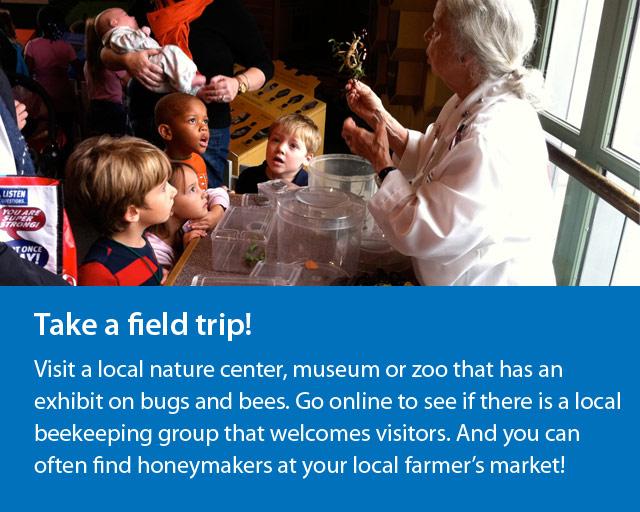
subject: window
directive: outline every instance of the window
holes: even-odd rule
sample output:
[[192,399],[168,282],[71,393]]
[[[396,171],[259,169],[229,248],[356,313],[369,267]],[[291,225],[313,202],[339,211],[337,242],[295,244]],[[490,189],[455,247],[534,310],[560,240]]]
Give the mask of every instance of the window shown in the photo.
[[636,19],[633,43],[631,47],[629,63],[626,71],[624,89],[618,110],[617,118],[612,147],[640,165],[640,124],[638,124],[638,113],[640,113],[640,62],[640,22]]
[[611,283],[613,285],[640,286],[640,274],[638,271],[638,258],[640,255],[640,225],[634,223],[628,219],[626,219],[623,233],[622,240],[617,259],[614,274]]
[[[640,104],[640,43],[638,15],[640,0],[605,1],[601,0],[534,0],[542,30],[534,62],[545,74],[551,99],[547,110],[541,114],[541,121],[551,140],[555,139],[558,145],[573,149],[577,158],[637,196],[640,188],[640,125],[637,120]],[[559,284],[637,284],[640,273],[639,219],[629,220],[571,177],[566,184],[554,261]],[[561,197],[562,187],[562,183],[553,188],[557,198]]]
[[[569,175],[561,169],[549,162],[549,175],[553,196],[553,201],[552,224],[557,234],[560,223],[566,195],[566,191],[569,179]],[[552,136],[548,136],[548,140],[561,149],[572,156],[575,156],[575,149]],[[554,238],[554,243],[558,242]]]
[[546,73],[547,86],[551,93],[548,111],[552,114],[576,128],[581,126],[587,96],[589,80],[592,70],[597,38],[604,0],[592,0],[577,2],[572,0],[559,2],[554,20],[553,34]]
[[[580,280],[581,285],[599,286],[618,285],[640,285],[640,225],[636,224],[603,200],[598,200]],[[637,190],[612,175],[609,179],[636,197],[640,194]]]

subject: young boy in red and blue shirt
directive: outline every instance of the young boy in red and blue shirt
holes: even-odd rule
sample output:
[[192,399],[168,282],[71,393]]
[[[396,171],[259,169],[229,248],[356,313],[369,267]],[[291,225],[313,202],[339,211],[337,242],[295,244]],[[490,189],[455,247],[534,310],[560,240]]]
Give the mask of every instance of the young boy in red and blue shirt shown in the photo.
[[164,153],[146,141],[132,137],[114,138],[103,136],[85,140],[75,150],[68,161],[66,187],[70,200],[70,205],[86,217],[103,236],[93,244],[79,270],[79,284],[93,286],[125,286],[160,285],[163,279],[163,272],[157,261],[153,250],[143,234],[148,227],[165,222],[170,215],[176,190],[167,182],[171,167],[169,161]]

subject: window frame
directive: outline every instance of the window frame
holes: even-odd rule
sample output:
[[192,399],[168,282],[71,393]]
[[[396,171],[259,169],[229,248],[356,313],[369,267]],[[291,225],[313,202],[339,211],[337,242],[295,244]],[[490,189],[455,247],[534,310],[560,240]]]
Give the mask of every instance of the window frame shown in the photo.
[[[598,35],[582,125],[577,129],[546,111],[540,113],[541,124],[544,130],[576,150],[575,158],[604,174],[610,172],[635,188],[640,188],[640,165],[611,147],[616,118],[623,91],[624,80],[636,23],[640,23],[640,0],[619,0],[615,2],[605,1]],[[554,257],[554,263],[559,285],[574,285],[580,282],[598,201],[598,197],[574,179],[569,178]],[[533,65],[546,72],[553,35],[553,28],[558,0],[534,0],[541,34],[533,57]],[[613,275],[615,261],[610,268]]]

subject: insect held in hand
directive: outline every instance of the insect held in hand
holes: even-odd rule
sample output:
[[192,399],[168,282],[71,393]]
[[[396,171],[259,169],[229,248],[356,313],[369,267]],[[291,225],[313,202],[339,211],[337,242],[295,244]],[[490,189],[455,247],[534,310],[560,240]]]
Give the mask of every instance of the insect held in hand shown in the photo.
[[361,31],[360,35],[353,34],[353,38],[351,42],[338,42],[334,39],[330,39],[329,42],[332,46],[333,57],[342,63],[339,72],[347,69],[353,79],[358,80],[365,76],[365,72],[363,66],[367,56],[367,50],[364,41],[367,35],[366,29]]

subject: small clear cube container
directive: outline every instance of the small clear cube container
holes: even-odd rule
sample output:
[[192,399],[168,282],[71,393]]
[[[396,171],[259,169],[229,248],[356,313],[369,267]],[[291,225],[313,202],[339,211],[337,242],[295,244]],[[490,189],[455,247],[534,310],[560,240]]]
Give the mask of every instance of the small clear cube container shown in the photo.
[[264,279],[271,279],[279,283],[278,285],[285,286],[291,286],[297,284],[301,273],[301,269],[299,265],[282,263],[275,261],[260,261],[255,267],[251,274],[251,278]]
[[192,279],[191,286],[292,286],[297,284],[301,271],[299,266],[291,264],[282,264],[275,262],[259,261],[250,274],[240,275],[235,275],[224,273],[210,273],[197,275]]
[[289,284],[276,278],[258,277],[253,277],[250,275],[195,275],[191,283],[191,286],[201,286],[205,287],[212,286],[284,286]]
[[227,211],[225,215],[212,234],[212,271],[239,274],[250,274],[256,265],[269,257],[275,258],[274,247],[269,245],[274,229],[275,212],[272,208],[257,206],[232,206]]

